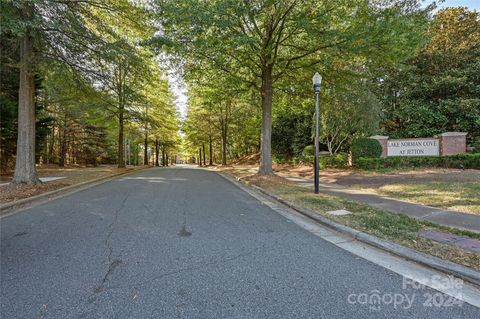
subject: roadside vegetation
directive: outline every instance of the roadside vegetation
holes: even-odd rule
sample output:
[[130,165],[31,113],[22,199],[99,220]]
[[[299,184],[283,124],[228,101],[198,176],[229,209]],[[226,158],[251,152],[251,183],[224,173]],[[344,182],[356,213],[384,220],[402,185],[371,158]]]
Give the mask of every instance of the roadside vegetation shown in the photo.
[[[95,167],[78,167],[58,168],[53,165],[49,167],[40,167],[38,170],[38,174],[39,178],[45,177],[54,178],[54,180],[46,182],[36,185],[33,187],[29,185],[18,185],[15,187],[7,187],[1,186],[0,197],[0,205],[32,197],[33,196],[63,188],[84,183],[93,182],[97,180],[133,171],[137,169],[141,169],[143,166],[123,168],[119,168],[115,165],[103,165]],[[9,179],[0,180],[0,183],[8,183]]]
[[[463,8],[450,8],[434,11],[432,7],[422,8],[417,1],[384,1],[385,6],[381,9],[362,1],[315,1],[306,5],[282,0],[278,6],[266,0],[258,8],[249,2],[212,1],[205,9],[205,16],[194,18],[187,1],[171,2],[172,9],[181,2],[181,10],[164,18],[167,39],[173,43],[169,50],[184,62],[188,85],[193,88],[189,97],[189,107],[183,129],[185,133],[184,151],[192,162],[227,164],[253,154],[260,154],[260,172],[269,171],[263,160],[271,155],[274,163],[313,163],[314,105],[311,77],[318,70],[324,77],[321,94],[320,148],[326,154],[319,162],[324,167],[345,167],[349,165],[349,155],[358,140],[376,134],[399,138],[431,137],[442,132],[455,131],[468,132],[467,143],[471,151],[480,152],[480,84],[478,76],[480,64],[480,13]],[[480,168],[479,155],[469,154],[450,157],[410,158],[379,158],[378,152],[358,153],[353,165],[369,170],[398,169],[420,167]],[[362,16],[346,14],[349,9],[363,12]],[[262,39],[274,37],[263,46]],[[382,38],[387,32],[396,36]],[[348,33],[341,28],[350,25]],[[261,148],[266,143],[271,143],[271,147]],[[276,36],[287,38],[278,42]],[[368,25],[368,32],[361,31]],[[271,123],[264,118],[271,117]]]
[[[480,240],[480,234],[446,227],[427,222],[416,220],[407,216],[394,214],[343,199],[339,197],[320,194],[313,194],[310,190],[292,183],[279,177],[274,178],[251,176],[243,179],[270,192],[293,204],[313,210],[323,216],[350,227],[405,246],[433,256],[458,263],[480,271],[480,254],[461,249],[457,247],[444,244],[419,236],[418,231],[423,230],[435,230]],[[353,214],[342,216],[333,216],[326,211],[345,209]]]
[[115,164],[122,169],[128,164],[135,165],[167,163],[177,154],[180,142],[178,113],[174,105],[174,98],[165,67],[160,66],[155,49],[147,44],[155,32],[152,8],[144,2],[123,0],[85,1],[61,1],[39,0],[17,1],[6,0],[1,3],[1,56],[0,125],[1,129],[0,150],[0,173],[13,177],[13,184],[40,184],[35,165],[82,166],[96,166],[102,164]]
[[[320,176],[322,183],[332,183],[341,186],[360,190],[392,198],[449,210],[472,214],[480,214],[480,170],[472,169],[463,170],[459,169],[427,168],[422,167],[414,168],[392,168],[376,170],[363,170],[352,168],[346,168],[326,167],[321,165]],[[313,180],[313,166],[307,163],[298,164],[274,164],[274,170],[277,174],[300,178],[306,180]],[[230,172],[240,176],[248,176],[255,172],[256,164],[253,157],[248,157],[229,167],[222,168],[222,171]]]
[[425,205],[473,214],[480,215],[480,182],[437,182],[433,181],[426,183],[411,183],[384,185],[374,189],[366,189],[382,195]]
[[[424,137],[447,131],[467,131],[468,145],[479,150],[480,126],[479,74],[480,62],[480,13],[463,8],[448,8],[436,11],[434,4],[425,6],[418,0],[373,0],[297,1],[162,0],[142,1],[115,0],[97,1],[6,0],[2,4],[1,17],[2,55],[0,167],[3,173],[13,175],[15,183],[39,183],[36,171],[37,164],[81,165],[115,164],[120,167],[130,164],[169,164],[180,156],[186,161],[204,165],[227,164],[251,154],[260,154],[258,174],[272,174],[274,162],[298,162],[310,160],[313,147],[314,105],[311,78],[318,70],[322,75],[320,136],[322,151],[331,155],[323,160],[325,166],[348,164],[348,153],[356,140],[374,134],[396,137]],[[181,118],[176,107],[172,79],[169,75],[173,70],[188,88],[188,103],[185,118]],[[469,158],[467,168],[479,161]]]

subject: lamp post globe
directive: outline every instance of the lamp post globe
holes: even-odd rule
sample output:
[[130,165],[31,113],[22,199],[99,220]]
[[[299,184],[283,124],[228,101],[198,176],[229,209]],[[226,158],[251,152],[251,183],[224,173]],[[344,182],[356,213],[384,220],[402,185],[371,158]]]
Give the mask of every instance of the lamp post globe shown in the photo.
[[315,93],[319,93],[320,91],[321,84],[322,80],[322,76],[317,72],[316,72],[313,77],[312,79]]

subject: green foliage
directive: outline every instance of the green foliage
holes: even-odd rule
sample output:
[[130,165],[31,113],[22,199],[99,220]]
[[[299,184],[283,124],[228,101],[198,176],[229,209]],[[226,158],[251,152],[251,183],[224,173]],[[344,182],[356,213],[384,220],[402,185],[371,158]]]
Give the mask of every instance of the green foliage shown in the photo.
[[307,113],[291,112],[281,112],[273,119],[272,138],[272,152],[275,158],[281,160],[289,160],[295,157],[300,157],[306,146],[312,143],[312,136],[311,132],[312,122],[312,115]]
[[352,158],[354,162],[361,158],[377,158],[381,156],[382,152],[382,147],[380,143],[376,140],[371,138],[359,138],[352,141],[350,149],[352,154]]
[[[339,82],[336,87],[325,94],[321,104],[321,122],[320,137],[327,147],[328,151],[332,154],[339,152],[341,150],[346,151],[347,146],[355,136],[361,136],[370,135],[377,130],[381,113],[379,101],[363,82],[357,78],[346,83]],[[364,77],[368,74],[363,74],[359,72],[358,77]]]
[[320,168],[328,167],[337,168],[345,168],[348,164],[348,154],[346,153],[338,153],[333,155],[323,156],[319,157],[319,162]]
[[475,153],[479,153],[480,155],[480,138],[476,139],[472,144],[473,148],[473,150]]
[[405,168],[428,167],[454,168],[475,169],[480,169],[480,154],[460,154],[456,155],[435,157],[395,157],[373,158],[360,158],[355,161],[355,166],[362,169],[369,170],[375,170],[387,168]]
[[[348,153],[337,153],[332,155],[319,155],[319,164],[320,168],[344,168],[348,166]],[[301,158],[302,161],[306,163],[313,164],[314,162],[314,145],[310,145],[305,148]]]
[[191,83],[188,112],[182,126],[186,141],[184,149],[186,157],[197,157],[200,148],[206,147],[205,152],[210,156],[210,144],[212,149],[212,163],[217,162],[227,164],[227,159],[232,160],[258,151],[259,121],[258,110],[251,101],[249,91],[239,90],[233,90],[231,86],[221,86],[227,84],[219,78],[210,76],[212,69],[205,69],[202,75],[197,75],[196,81]]
[[0,25],[1,39],[1,86],[0,90],[1,124],[0,145],[2,170],[12,169],[16,145],[16,122],[19,84],[19,48],[20,38],[26,35],[33,39],[34,57],[29,60],[28,68],[41,82],[37,80],[35,101],[36,111],[36,162],[51,163],[62,163],[67,157],[71,164],[84,164],[113,163],[118,155],[124,152],[120,150],[123,143],[119,137],[124,125],[129,130],[125,136],[138,153],[138,143],[150,145],[153,137],[163,145],[168,145],[169,151],[173,154],[180,138],[178,134],[178,118],[168,83],[150,47],[142,46],[153,34],[154,30],[145,3],[120,0],[51,1],[47,0],[13,1],[2,1]]
[[[365,79],[381,66],[394,64],[409,57],[412,51],[417,45],[426,20],[425,11],[420,9],[419,1],[397,1],[378,3],[365,0],[307,1],[242,1],[222,0],[212,1],[190,0],[157,0],[159,20],[163,27],[162,33],[154,43],[163,48],[168,48],[182,65],[194,84],[199,85],[195,80],[207,73],[214,78],[222,79],[221,89],[232,92],[244,91],[254,96],[249,102],[262,106],[262,121],[263,142],[268,144],[261,150],[269,150],[271,141],[274,156],[280,159],[288,159],[299,155],[305,146],[311,143],[311,112],[298,106],[307,106],[303,101],[311,101],[310,77],[315,71],[320,71],[326,80],[325,89],[333,90],[330,110],[341,108],[342,112],[327,113],[323,137],[332,153],[340,151],[345,143],[355,135],[366,134],[378,121],[373,95],[365,90]],[[341,96],[335,88],[348,86],[349,91]],[[268,167],[269,151],[261,155],[267,159],[261,163]],[[269,136],[273,109],[273,135]],[[334,130],[342,122],[340,134]],[[305,94],[305,90],[296,88],[310,88],[309,92]],[[355,119],[349,119],[353,114],[359,114]],[[308,109],[313,110],[310,103]]]
[[1,93],[0,98],[0,171],[4,172],[12,168],[13,163],[12,158],[15,153],[16,147],[16,132],[17,104],[15,100],[11,100],[2,95]]
[[[0,172],[4,173],[13,168],[14,162],[14,155],[16,151],[17,133],[18,85],[18,73],[15,67],[6,61],[13,61],[16,50],[11,51],[7,49],[1,56],[2,68],[2,79],[0,87]],[[44,103],[35,103],[35,111],[37,118],[35,125],[36,127],[36,141],[37,159],[44,148],[47,134],[49,133],[53,118],[46,112]],[[45,80],[36,77],[35,81],[37,89],[35,93],[36,100],[38,101],[44,89],[42,84]],[[2,46],[7,43],[10,39],[6,39],[6,41],[2,42]]]
[[381,126],[383,133],[394,138],[419,137],[432,136],[439,133],[450,131],[469,132],[467,139],[472,140],[480,136],[480,52],[480,13],[463,8],[448,8],[437,12],[426,35],[430,41],[417,53],[414,58],[406,60],[404,68],[385,69],[384,74],[379,75],[378,80],[374,85],[374,89],[381,100],[384,111]]
[[313,157],[315,153],[315,146],[313,145],[307,145],[302,152],[302,156],[305,157]]

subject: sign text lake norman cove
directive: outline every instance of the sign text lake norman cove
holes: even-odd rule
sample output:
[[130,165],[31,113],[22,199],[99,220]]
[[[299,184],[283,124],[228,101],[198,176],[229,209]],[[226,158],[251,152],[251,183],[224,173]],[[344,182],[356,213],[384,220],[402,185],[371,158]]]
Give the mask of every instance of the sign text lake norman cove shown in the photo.
[[388,141],[387,156],[439,156],[439,140],[434,138],[429,138],[427,139],[403,139],[390,140]]

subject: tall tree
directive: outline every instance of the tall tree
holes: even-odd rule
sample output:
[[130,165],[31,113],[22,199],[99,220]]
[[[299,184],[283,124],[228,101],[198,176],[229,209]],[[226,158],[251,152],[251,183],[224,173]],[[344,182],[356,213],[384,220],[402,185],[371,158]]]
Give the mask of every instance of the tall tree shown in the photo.
[[[377,63],[387,63],[403,57],[410,49],[417,37],[416,26],[410,21],[417,18],[418,1],[377,1],[357,0],[313,1],[309,2],[294,0],[249,0],[245,1],[227,0],[205,1],[179,0],[159,0],[160,8],[159,19],[164,29],[165,42],[176,45],[176,52],[181,54],[192,67],[205,65],[197,61],[206,61],[229,77],[254,88],[258,92],[261,102],[262,115],[261,138],[261,159],[258,174],[272,174],[271,145],[272,111],[275,85],[282,80],[291,78],[300,71],[306,71],[316,67],[322,70],[328,69],[330,57],[342,55],[344,59],[363,59],[366,65]],[[190,10],[193,6],[200,10]]]
[[[17,152],[14,178],[12,184],[22,183],[33,184],[40,182],[37,176],[35,165],[35,86],[34,78],[38,71],[38,65],[52,60],[59,61],[84,72],[91,72],[89,61],[93,56],[101,54],[104,47],[109,44],[100,34],[101,29],[103,33],[108,32],[113,35],[111,24],[113,20],[117,24],[126,23],[132,28],[137,26],[138,22],[133,22],[137,17],[137,5],[127,0],[105,0],[100,3],[94,0],[77,1],[59,0],[27,0],[13,1],[7,0],[2,3],[1,19],[1,33],[11,33],[16,35],[20,46],[19,63],[19,95]],[[107,16],[109,19],[100,19]]]
[[428,41],[414,57],[405,61],[403,69],[388,69],[379,77],[375,87],[378,94],[383,103],[384,115],[381,125],[384,132],[394,137],[417,137],[430,136],[447,131],[459,131],[468,132],[467,138],[471,141],[480,137],[480,80],[478,76],[480,69],[480,13],[464,8],[447,8],[436,13],[426,34]]
[[34,3],[27,1],[22,1],[18,10],[18,14],[21,20],[25,22],[26,26],[19,39],[20,45],[20,71],[19,84],[18,107],[18,125],[17,150],[14,179],[11,183],[25,183],[34,184],[39,182],[35,166],[35,100],[34,45],[34,32],[33,28],[34,18]]

